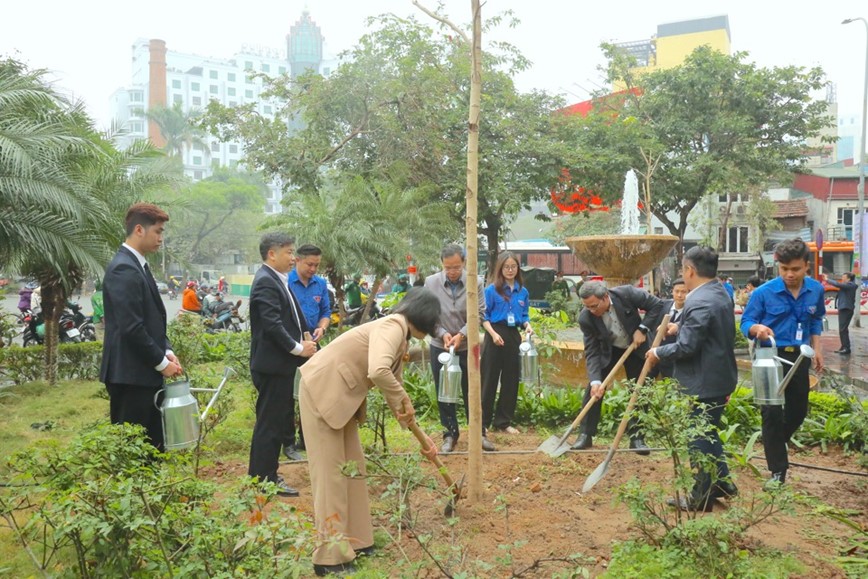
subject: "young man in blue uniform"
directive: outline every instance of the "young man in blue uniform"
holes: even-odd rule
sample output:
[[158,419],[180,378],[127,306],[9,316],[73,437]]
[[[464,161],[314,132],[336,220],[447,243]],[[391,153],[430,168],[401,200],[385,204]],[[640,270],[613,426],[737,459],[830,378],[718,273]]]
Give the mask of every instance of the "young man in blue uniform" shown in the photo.
[[[824,289],[821,283],[808,277],[808,248],[801,239],[781,241],[775,248],[775,256],[778,263],[779,276],[754,290],[742,316],[741,329],[745,336],[762,341],[774,337],[780,357],[793,362],[799,357],[799,346],[809,343],[815,352],[814,364],[818,372],[823,370],[823,362],[820,341],[825,313]],[[808,409],[809,373],[810,363],[805,360],[799,365],[785,393],[784,406],[761,406],[762,436],[768,468],[773,473],[769,482],[785,483],[788,467],[787,443],[805,419]]]

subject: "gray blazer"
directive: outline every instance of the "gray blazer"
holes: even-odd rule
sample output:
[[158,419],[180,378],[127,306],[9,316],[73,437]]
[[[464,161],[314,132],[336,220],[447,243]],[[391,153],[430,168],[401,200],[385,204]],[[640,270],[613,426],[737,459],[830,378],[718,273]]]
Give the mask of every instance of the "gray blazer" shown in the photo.
[[[629,339],[642,324],[649,329],[649,339],[653,341],[653,336],[665,314],[663,301],[645,290],[627,285],[609,289],[612,310],[617,316]],[[611,361],[613,337],[601,318],[584,308],[579,315],[579,323],[583,334],[584,348],[589,382],[603,381],[603,371]],[[648,348],[649,342],[647,341],[636,350],[636,354],[643,357]],[[640,318],[640,309],[645,310],[644,318]]]
[[713,280],[689,292],[683,309],[676,342],[660,346],[656,352],[661,361],[674,360],[674,377],[686,393],[705,399],[729,395],[734,391],[738,377],[734,350],[735,322],[732,302],[723,285]]

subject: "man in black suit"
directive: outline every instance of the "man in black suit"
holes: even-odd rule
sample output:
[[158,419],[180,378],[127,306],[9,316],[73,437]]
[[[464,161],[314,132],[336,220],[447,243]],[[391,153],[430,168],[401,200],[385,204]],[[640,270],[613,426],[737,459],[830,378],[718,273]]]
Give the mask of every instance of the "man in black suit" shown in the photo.
[[[627,377],[632,380],[637,380],[644,365],[644,355],[648,348],[647,335],[651,328],[656,329],[664,315],[664,302],[646,291],[629,285],[609,289],[603,282],[590,281],[583,284],[579,291],[584,307],[579,316],[579,322],[584,338],[584,351],[588,376],[590,382],[585,392],[583,406],[589,402],[592,396],[601,399],[605,393],[602,382],[632,342],[638,346],[625,361],[624,366]],[[592,447],[592,438],[596,433],[601,413],[601,403],[593,406],[581,423],[579,436],[571,448],[576,450]],[[650,451],[644,441],[635,421],[631,419],[629,427],[630,448],[637,450],[639,454],[648,455]],[[644,318],[640,316],[640,309],[645,310]]]
[[682,317],[678,327],[676,342],[649,350],[646,356],[655,361],[674,360],[674,376],[685,393],[698,399],[693,411],[695,415],[706,414],[709,429],[689,443],[692,456],[702,453],[711,457],[715,472],[698,469],[690,496],[677,501],[671,498],[669,503],[684,510],[712,511],[715,499],[734,496],[739,491],[729,478],[729,471],[717,429],[730,394],[734,391],[738,377],[734,349],[735,323],[733,307],[727,291],[716,279],[718,256],[712,248],[696,246],[686,252],[682,264],[684,282],[690,292],[686,299]]
[[849,272],[842,274],[839,282],[827,280],[828,284],[838,288],[837,297],[836,299],[838,312],[839,336],[841,344],[840,349],[834,352],[843,355],[851,355],[851,345],[849,333],[849,326],[854,314],[856,303],[856,294],[859,287],[855,282],[856,275]]
[[254,278],[250,293],[249,314],[251,333],[251,345],[250,364],[252,380],[258,394],[256,405],[256,419],[252,439],[248,475],[277,484],[281,496],[298,496],[298,491],[286,485],[277,472],[279,455],[287,427],[294,437],[295,429],[293,383],[296,371],[303,359],[312,356],[316,351],[316,342],[303,339],[304,324],[300,305],[288,287],[288,275],[294,264],[294,238],[282,233],[267,233],[262,237],[259,248],[263,263]]
[[170,219],[163,210],[153,204],[139,203],[130,207],[125,218],[126,239],[107,268],[103,282],[103,296],[105,311],[105,332],[100,379],[106,386],[110,400],[110,417],[113,424],[130,423],[144,425],[151,443],[160,450],[165,450],[160,411],[154,405],[154,393],[163,386],[164,378],[182,374],[180,363],[172,351],[166,334],[167,314],[145,256],[160,249],[165,223]]
[[[666,335],[661,345],[672,344],[677,341],[677,335],[678,325],[681,319],[686,298],[688,294],[688,290],[683,279],[679,278],[674,281],[672,285],[672,299],[664,300],[664,312],[670,314],[670,320],[667,329]],[[670,360],[662,361],[658,364],[658,376],[662,378],[670,378],[674,376],[674,362]]]

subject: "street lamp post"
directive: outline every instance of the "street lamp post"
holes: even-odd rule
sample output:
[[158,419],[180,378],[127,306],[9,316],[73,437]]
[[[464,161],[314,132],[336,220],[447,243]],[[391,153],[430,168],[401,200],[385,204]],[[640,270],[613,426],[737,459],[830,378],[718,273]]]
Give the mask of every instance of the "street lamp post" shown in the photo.
[[[866,125],[868,125],[868,20],[862,17],[843,20],[842,24],[848,24],[857,21],[862,21],[866,29],[866,52],[863,97],[863,103],[861,111],[862,123],[860,144],[858,154],[859,158],[858,160],[859,180],[857,192],[858,197],[857,204],[858,225],[860,229],[859,233],[860,245],[864,245],[862,240],[864,228],[862,228],[862,222],[864,215],[865,189],[865,165],[864,165],[866,141]],[[866,258],[862,254],[860,246],[860,254],[859,271],[855,272],[859,277],[861,284],[862,268],[862,261]],[[861,315],[856,315],[856,327],[861,327]]]

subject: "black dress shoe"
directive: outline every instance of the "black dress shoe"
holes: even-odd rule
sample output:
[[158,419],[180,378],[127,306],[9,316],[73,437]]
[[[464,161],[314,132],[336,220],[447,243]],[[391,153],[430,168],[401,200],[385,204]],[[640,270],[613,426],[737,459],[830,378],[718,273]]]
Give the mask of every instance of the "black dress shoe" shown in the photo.
[[841,349],[834,351],[834,353],[842,355],[849,355],[851,354],[851,350],[847,349]]
[[316,576],[326,576],[332,574],[342,576],[354,573],[356,572],[356,566],[351,562],[333,565],[322,565],[314,564],[314,571]]
[[590,448],[592,445],[592,438],[589,434],[581,433],[577,438],[575,443],[569,448],[572,450],[581,450]]
[[295,461],[300,461],[304,460],[304,456],[298,451],[294,445],[290,445],[288,446],[284,446],[283,453],[288,460]]
[[292,497],[298,497],[300,492],[292,487],[288,486],[282,477],[278,477],[274,484],[278,487],[277,496]]
[[455,438],[451,436],[445,436],[441,449],[441,453],[450,453],[454,450],[455,444]]
[[376,549],[374,545],[370,545],[370,546],[358,549],[354,549],[357,557],[365,556],[369,557],[374,555]]
[[718,480],[712,488],[711,494],[712,498],[724,498],[728,499],[733,498],[739,494],[739,491],[736,485],[730,481],[726,480]]
[[492,452],[496,450],[495,446],[486,438],[488,437],[483,436],[481,445],[483,450],[485,451]]
[[636,450],[636,454],[645,456],[650,455],[651,450],[650,449],[641,437],[636,437],[631,439],[630,444],[628,448]]
[[777,489],[785,484],[786,480],[787,470],[772,473],[772,476],[768,479],[764,485],[763,489],[767,491]]
[[694,511],[711,512],[713,511],[714,499],[710,497],[707,500],[699,501],[685,497],[681,497],[677,500],[673,498],[667,499],[667,505],[679,508],[684,511]]

